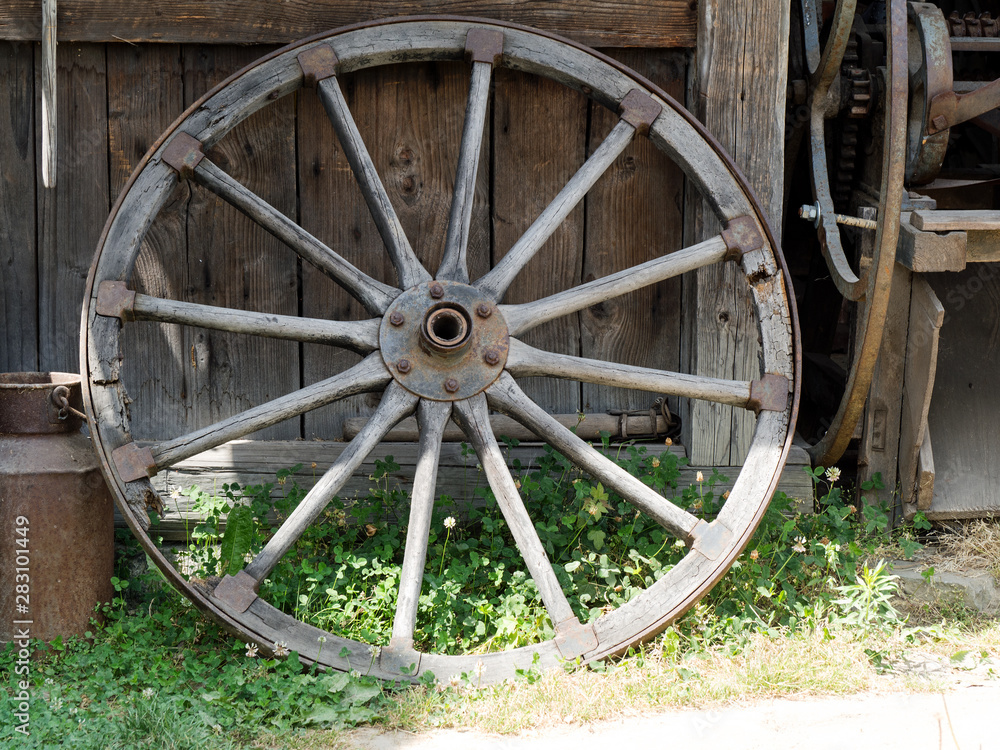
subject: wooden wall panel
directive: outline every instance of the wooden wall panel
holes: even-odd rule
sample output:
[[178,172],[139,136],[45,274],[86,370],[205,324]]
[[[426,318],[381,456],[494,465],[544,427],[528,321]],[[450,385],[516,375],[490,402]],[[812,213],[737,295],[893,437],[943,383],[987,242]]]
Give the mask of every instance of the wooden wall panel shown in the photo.
[[[108,141],[111,196],[115,199],[151,145],[184,108],[182,52],[180,45],[109,45],[107,50],[108,70]],[[184,359],[184,337],[181,327],[143,322],[126,325],[122,333],[123,377],[127,393],[137,403],[132,413],[134,436],[143,439],[166,438],[188,431],[182,363]],[[186,209],[190,196],[189,186],[180,185],[148,231],[133,274],[132,288],[147,294],[172,299],[182,299],[185,292]]]
[[[188,301],[233,308],[293,315],[298,313],[298,259],[288,248],[221,199],[200,186],[192,186],[187,225],[186,273]],[[299,348],[297,343],[186,328],[183,367],[186,401],[191,411],[187,429],[199,427],[298,389],[300,382]],[[241,183],[288,216],[296,216],[294,97],[287,97],[252,115],[207,152],[209,158]],[[255,47],[186,47],[184,53],[184,95],[189,105],[226,75],[247,65],[266,51]],[[254,434],[257,439],[286,439],[300,436],[299,420],[291,420]]]
[[[462,63],[382,68],[345,76],[342,85],[354,118],[414,250],[432,274],[436,271],[443,249],[469,82],[469,68]],[[328,118],[313,91],[301,91],[299,107],[299,178],[302,225],[370,275],[395,285],[395,273]],[[365,317],[364,311],[351,297],[308,264],[303,264],[303,315],[355,319]],[[471,272],[474,278],[488,269],[490,244],[488,219],[489,153],[485,148],[479,170],[469,250]],[[371,396],[358,396],[310,413],[304,419],[304,437],[339,438],[344,418],[371,413],[375,399]],[[324,378],[358,361],[357,355],[328,347],[309,345],[304,347],[303,375],[305,384]]]
[[[736,0],[704,0],[699,5],[699,35],[694,84],[689,105],[734,160],[761,201],[774,227],[781,227],[783,175],[776,165],[782,165],[789,23],[789,4],[781,0],[747,3]],[[749,289],[741,272],[731,262],[700,270],[684,281],[684,359],[690,371],[698,375],[744,380],[759,377],[758,330],[752,310]],[[755,421],[751,412],[699,401],[691,403],[685,419],[684,443],[688,446],[692,462],[707,465],[742,464],[752,437]],[[685,241],[689,244],[719,233],[718,223],[693,190],[686,202]]]
[[[645,138],[638,138],[629,146],[588,194],[586,206],[586,240],[583,271],[584,279],[599,278],[681,248],[683,211],[684,174]],[[675,278],[581,311],[583,357],[672,370],[679,368],[681,278]],[[644,50],[611,50],[612,55],[681,100],[685,88],[686,62],[683,54]],[[583,412],[648,409],[657,398],[657,394],[583,384]],[[588,147],[592,153],[618,120],[616,114],[594,104]]]
[[[613,4],[599,0],[534,0],[529,3],[512,0],[283,0],[280,4],[267,0],[147,0],[141,3],[107,0],[95,4],[92,0],[59,0],[58,40],[113,42],[245,43],[249,44],[286,43],[347,24],[401,15],[446,14],[489,17],[533,26],[569,36],[589,45],[666,47],[694,45],[696,28],[694,4],[688,0],[617,0]],[[38,3],[32,0],[7,0],[0,11],[0,39],[41,41],[41,18]]]
[[[504,70],[496,75],[494,122],[494,263],[499,262],[586,159],[588,102],[582,95],[548,81]],[[584,233],[584,205],[582,201],[512,283],[503,301],[511,304],[541,298],[580,283],[582,276]],[[573,413],[581,408],[579,383],[530,377],[521,383],[526,393],[547,410],[557,413]],[[578,313],[539,326],[522,337],[526,343],[550,351],[571,354],[580,353],[580,327]]]
[[[39,365],[42,370],[79,372],[80,313],[86,278],[97,243],[110,208],[108,182],[106,67],[105,46],[93,44],[66,44],[58,46],[57,57],[59,83],[57,107],[58,145],[57,186],[48,190],[37,180],[39,318]],[[35,122],[40,121],[41,101],[41,50],[36,46]],[[36,135],[36,155],[41,156],[39,131]],[[40,160],[35,173],[41,175]]]
[[0,372],[38,370],[38,307],[36,266],[37,256],[35,213],[31,198],[36,192],[35,162],[34,79],[34,44],[2,42],[0,46],[0,80],[5,82],[0,98],[0,162],[3,166],[0,176],[0,333]]

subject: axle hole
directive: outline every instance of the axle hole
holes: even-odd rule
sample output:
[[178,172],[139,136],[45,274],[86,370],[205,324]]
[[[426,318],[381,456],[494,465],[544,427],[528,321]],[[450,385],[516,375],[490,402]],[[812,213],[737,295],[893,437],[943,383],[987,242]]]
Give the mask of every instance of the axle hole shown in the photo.
[[432,311],[428,316],[426,322],[426,334],[431,343],[438,347],[448,349],[456,347],[463,343],[469,333],[469,325],[465,315],[458,310],[447,307],[443,307]]

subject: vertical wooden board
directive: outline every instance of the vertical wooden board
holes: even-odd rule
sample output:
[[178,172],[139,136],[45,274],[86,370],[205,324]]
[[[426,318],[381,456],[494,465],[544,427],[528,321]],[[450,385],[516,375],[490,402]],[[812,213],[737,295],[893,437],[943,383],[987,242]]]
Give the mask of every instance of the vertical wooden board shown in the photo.
[[[443,252],[469,82],[469,67],[461,63],[431,63],[419,65],[387,66],[343,76],[341,84],[353,116],[415,253],[433,275]],[[367,273],[394,286],[397,282],[389,258],[330,122],[314,92],[305,89],[299,94],[298,147],[301,225]],[[349,295],[309,265],[303,264],[303,316],[360,319],[369,316]],[[472,278],[488,269],[490,248],[488,219],[489,149],[484,147],[478,175],[469,251]],[[340,438],[345,418],[372,413],[372,396],[357,396],[305,415],[305,438]],[[328,347],[307,344],[303,350],[303,374],[306,384],[326,377],[359,361],[358,355]],[[486,131],[484,143],[489,144],[490,133]]]
[[928,429],[933,438],[934,496],[927,513],[928,518],[958,518],[1000,514],[1000,501],[996,489],[1000,484],[1000,432],[997,428],[1000,400],[996,374],[1000,369],[1000,264],[971,264],[962,272],[924,275],[945,308],[945,318],[940,332],[938,363],[928,417]]
[[[699,4],[699,36],[691,108],[736,162],[769,215],[772,227],[780,227],[783,186],[782,164],[789,22],[789,3],[775,0],[749,4],[735,0],[705,0]],[[684,280],[684,356],[691,372],[700,375],[742,380],[759,377],[758,330],[747,285],[736,265],[728,263],[700,270]],[[689,403],[683,439],[693,463],[708,465],[742,464],[752,437],[755,421],[750,412],[703,402]],[[719,225],[697,193],[691,192],[686,202],[685,243],[697,241],[718,233]]]
[[944,307],[924,277],[918,275],[912,282],[909,329],[907,339],[901,416],[899,470],[902,501],[906,503],[916,502],[916,491],[918,459],[927,426],[928,413],[937,369],[939,335],[945,314]]
[[[499,262],[585,160],[589,102],[580,94],[547,80],[505,70],[497,71],[494,100],[493,209],[494,263]],[[584,207],[581,201],[511,285],[503,301],[511,304],[539,299],[582,282]],[[519,383],[526,393],[548,412],[571,413],[582,409],[579,384],[552,379],[530,378]],[[539,326],[522,337],[526,343],[549,351],[577,355],[580,351],[580,326],[578,313]]]
[[[105,44],[60,44],[57,51],[58,87],[57,113],[58,143],[57,187],[47,190],[38,179],[38,211],[39,367],[44,370],[78,372],[80,312],[86,279],[95,248],[110,208],[108,183],[107,134],[107,90]],[[36,61],[35,121],[40,121],[41,104],[40,77],[40,51],[38,47]],[[36,155],[41,155],[40,132],[36,141]]]
[[[586,199],[586,227],[583,272],[584,279],[599,278],[680,249],[682,237],[684,173],[645,138],[638,138],[629,146],[591,190]],[[583,357],[671,370],[679,368],[680,305],[681,279],[677,277],[580,311]],[[615,50],[608,53],[657,84],[677,99],[683,98],[686,72],[686,56],[681,53],[643,50]],[[658,395],[651,393],[583,384],[583,411],[590,412],[649,409]],[[619,120],[615,113],[593,104],[588,149],[592,153]],[[671,410],[677,409],[675,400],[671,398]]]
[[[902,402],[902,388],[907,336],[909,322],[912,272],[898,262],[893,268],[892,285],[880,348],[862,421],[862,437],[859,449],[858,464],[859,479],[863,482],[870,480],[876,473],[881,475],[885,489],[867,491],[865,497],[869,503],[892,502],[896,493],[900,443],[899,437]],[[863,232],[860,239],[861,256],[870,259],[874,250],[874,233]],[[872,206],[860,207],[860,217],[875,219],[877,211]]]
[[[294,315],[298,312],[297,257],[287,247],[209,190],[193,185],[187,218],[187,300],[224,307]],[[188,385],[185,393],[191,412],[186,429],[200,427],[300,388],[299,348],[296,343],[196,329],[184,329],[185,347],[182,365]],[[207,152],[209,158],[234,178],[287,216],[296,216],[294,97],[285,97],[252,115]],[[184,49],[184,90],[187,103],[194,101],[218,81],[264,54],[266,49],[223,46]],[[289,420],[254,434],[258,439],[286,439],[300,437],[299,420]]]
[[0,348],[0,372],[39,370],[35,207],[34,64],[34,44],[6,42],[0,44],[0,80],[4,81],[5,116],[0,119],[0,163],[4,164],[0,177],[0,294],[0,329],[3,333]]
[[[182,51],[179,45],[116,45],[108,45],[108,144],[111,196],[117,196],[150,146],[184,109]],[[178,435],[190,429],[185,401],[184,361],[185,345],[183,330],[177,326],[144,322],[127,324],[122,333],[123,370],[122,375],[126,390],[134,404],[131,410],[133,435],[138,439],[161,439]],[[172,299],[182,299],[186,289],[186,208],[191,192],[186,184],[181,184],[150,227],[140,251],[129,287],[150,295]]]

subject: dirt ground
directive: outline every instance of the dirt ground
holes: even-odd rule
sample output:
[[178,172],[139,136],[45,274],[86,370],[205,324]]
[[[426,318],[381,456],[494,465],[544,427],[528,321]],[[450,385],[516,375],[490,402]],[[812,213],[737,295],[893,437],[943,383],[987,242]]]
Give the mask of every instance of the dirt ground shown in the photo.
[[909,750],[991,750],[1000,748],[1000,681],[959,683],[944,692],[864,694],[843,698],[780,699],[710,710],[669,711],[650,716],[590,725],[566,725],[507,737],[456,730],[437,730],[416,734],[365,729],[350,733],[346,746],[360,750],[574,750],[681,747],[702,750],[797,750],[842,750],[849,747]]

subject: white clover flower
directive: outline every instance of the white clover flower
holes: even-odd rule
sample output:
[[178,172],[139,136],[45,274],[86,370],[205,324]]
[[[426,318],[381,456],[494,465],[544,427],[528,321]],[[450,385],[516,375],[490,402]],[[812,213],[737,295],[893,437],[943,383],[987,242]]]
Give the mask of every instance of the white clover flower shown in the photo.
[[326,636],[322,635],[317,639],[320,644],[326,643],[328,639],[327,638]]
[[142,690],[142,697],[148,700],[153,698],[156,694],[155,690],[151,687],[148,687]]
[[170,497],[174,500],[178,500],[181,496],[181,492],[180,488],[176,488],[170,492]]
[[44,681],[44,684],[49,685],[54,684],[54,680],[50,677],[46,677]]
[[674,546],[679,548],[684,547],[686,546],[684,541],[680,539],[678,539],[674,542]]
[[825,474],[827,480],[831,483],[836,483],[839,478],[841,474],[841,470],[836,467],[831,467],[826,469]]
[[698,471],[696,475],[696,480],[699,484],[700,483],[704,482],[704,476],[702,472]]
[[456,689],[460,687],[462,682],[461,677],[456,674],[450,678],[449,682],[449,686]]
[[246,656],[249,658],[255,658],[258,654],[258,647],[256,643],[246,643]]
[[481,678],[486,669],[484,662],[480,658],[475,665],[475,672],[477,679]]
[[285,657],[289,655],[290,651],[286,642],[276,642],[273,649],[275,657]]
[[807,540],[805,537],[800,536],[795,538],[795,544],[792,548],[794,552],[801,553],[806,552],[805,544]]
[[52,700],[50,706],[53,711],[57,711],[61,709],[63,705],[62,699],[57,697]]
[[444,526],[449,530],[454,528],[456,524],[456,520],[453,516],[448,516],[444,521]]
[[381,648],[375,644],[369,646],[369,652],[373,660],[379,657]]

